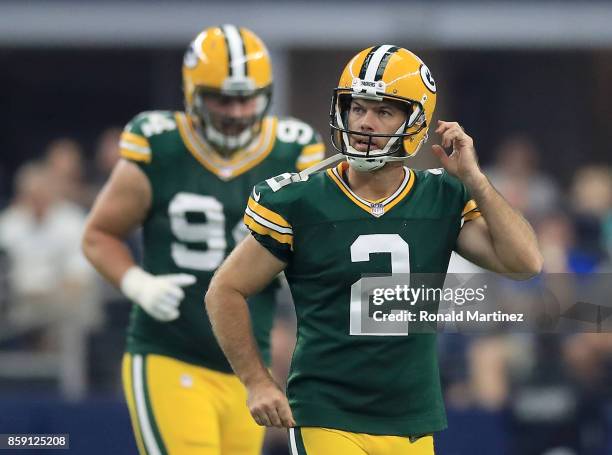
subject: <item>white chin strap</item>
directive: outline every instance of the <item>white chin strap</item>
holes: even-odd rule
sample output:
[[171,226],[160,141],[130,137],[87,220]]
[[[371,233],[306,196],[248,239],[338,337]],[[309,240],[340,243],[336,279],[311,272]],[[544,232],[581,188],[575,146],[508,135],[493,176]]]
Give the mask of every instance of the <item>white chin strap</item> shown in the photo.
[[245,147],[253,140],[253,132],[251,126],[238,135],[226,135],[215,129],[212,125],[208,124],[205,128],[206,132],[206,136],[208,140],[212,145],[232,150],[240,149]]

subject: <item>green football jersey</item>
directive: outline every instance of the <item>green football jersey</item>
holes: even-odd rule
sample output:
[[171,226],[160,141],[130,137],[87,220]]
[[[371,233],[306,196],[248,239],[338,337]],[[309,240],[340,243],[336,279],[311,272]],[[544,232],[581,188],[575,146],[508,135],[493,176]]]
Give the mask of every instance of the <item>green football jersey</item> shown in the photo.
[[[248,148],[235,152],[230,159],[223,159],[196,133],[188,117],[182,112],[153,111],[140,114],[127,125],[121,137],[120,148],[122,157],[137,164],[149,179],[152,190],[152,205],[143,225],[143,268],[154,275],[180,273],[187,273],[197,276],[197,284],[184,288],[185,296],[180,305],[180,316],[176,321],[162,322],[151,317],[138,306],[133,306],[128,333],[127,350],[132,353],[158,353],[223,372],[232,372],[215,338],[204,307],[204,296],[214,272],[231,250],[248,232],[241,221],[249,192],[255,183],[278,173],[303,169],[323,159],[324,149],[319,137],[310,126],[296,119],[265,117],[259,137]],[[254,332],[265,360],[269,360],[269,336],[274,314],[274,287],[272,286],[251,300]]]
[[463,222],[479,216],[478,209],[461,182],[440,170],[418,171],[405,168],[405,178],[396,192],[386,200],[373,203],[360,198],[350,190],[343,176],[347,163],[343,162],[337,167],[311,176],[307,181],[290,183],[281,176],[256,185],[249,200],[245,215],[245,223],[259,242],[287,264],[285,272],[293,296],[298,323],[297,340],[288,381],[287,395],[298,426],[326,427],[371,434],[413,436],[439,431],[447,426],[439,378],[435,334],[406,334],[402,336],[372,336],[359,328],[361,305],[351,305],[352,295],[359,286],[363,275],[398,273],[445,273]]

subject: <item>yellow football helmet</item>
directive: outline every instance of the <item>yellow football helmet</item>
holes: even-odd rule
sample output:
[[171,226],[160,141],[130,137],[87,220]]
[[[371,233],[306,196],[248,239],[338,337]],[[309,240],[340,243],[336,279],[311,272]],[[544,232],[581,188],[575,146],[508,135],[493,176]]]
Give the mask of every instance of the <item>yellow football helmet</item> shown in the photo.
[[[343,71],[338,86],[333,93],[330,114],[330,123],[334,148],[348,157],[349,162],[359,170],[374,170],[382,167],[387,161],[399,161],[416,154],[427,138],[428,129],[435,109],[436,99],[436,84],[429,70],[420,58],[406,49],[390,45],[382,45],[365,49],[352,58]],[[390,100],[400,103],[407,113],[406,120],[394,134],[381,134],[352,131],[348,122],[348,112],[353,98],[360,98],[377,101]],[[358,151],[349,144],[349,135],[366,136],[369,142],[367,151]],[[390,138],[383,149],[370,150],[373,137],[386,137]]]
[[[268,50],[260,39],[250,30],[232,25],[207,28],[195,37],[189,46],[184,56],[182,70],[185,107],[200,135],[220,152],[226,154],[247,146],[260,133],[262,121],[270,105],[272,86],[272,70]],[[213,98],[222,103],[227,103],[234,100],[255,102],[254,114],[247,117],[227,116],[217,116],[208,108],[206,102],[207,98]],[[228,134],[222,130],[228,125],[234,130],[233,134]]]

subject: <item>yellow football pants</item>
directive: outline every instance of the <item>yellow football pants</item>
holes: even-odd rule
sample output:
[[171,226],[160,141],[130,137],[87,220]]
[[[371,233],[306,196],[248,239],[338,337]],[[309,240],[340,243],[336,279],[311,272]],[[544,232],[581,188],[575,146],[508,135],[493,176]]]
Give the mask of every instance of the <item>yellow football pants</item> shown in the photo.
[[124,354],[122,369],[123,384],[138,450],[141,455],[260,455],[265,430],[254,422],[246,405],[246,391],[236,376],[207,369],[164,356],[152,355]]
[[408,437],[374,435],[348,432],[334,429],[310,427],[300,427],[289,429],[289,443],[291,455],[434,455],[434,449],[433,436],[423,436],[412,443]]

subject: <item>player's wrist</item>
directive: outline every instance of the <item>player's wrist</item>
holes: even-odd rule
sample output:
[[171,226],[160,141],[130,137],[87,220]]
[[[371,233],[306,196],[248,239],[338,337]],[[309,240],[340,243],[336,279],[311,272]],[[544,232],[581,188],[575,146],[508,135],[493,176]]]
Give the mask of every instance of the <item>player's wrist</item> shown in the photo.
[[484,173],[479,169],[466,175],[461,178],[462,181],[468,189],[472,194],[480,192],[489,184],[488,180]]
[[140,295],[143,289],[143,285],[150,279],[151,275],[138,266],[134,265],[129,268],[123,275],[120,282],[120,290],[125,296],[134,301],[138,301]]
[[275,382],[266,369],[262,367],[262,371],[256,371],[245,375],[241,378],[243,383],[247,389],[252,390],[258,389],[264,387],[271,387],[269,386],[277,387]]

